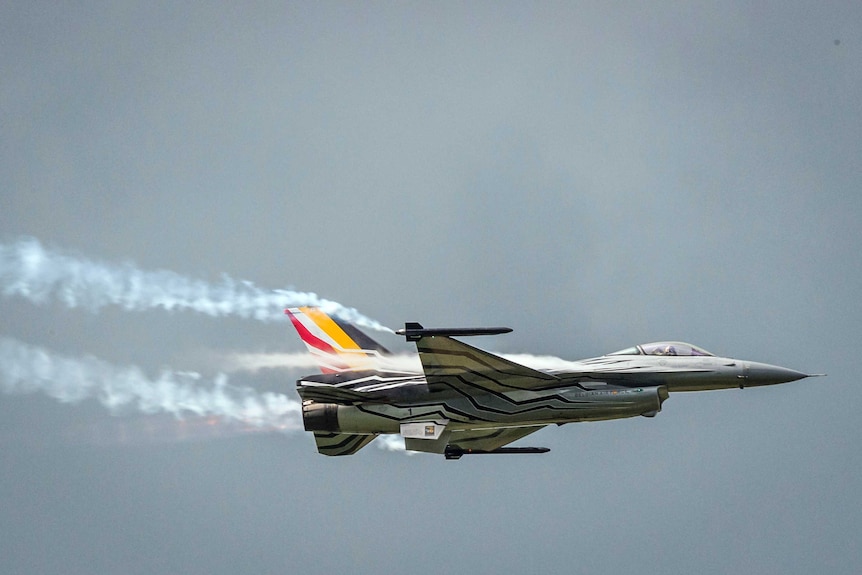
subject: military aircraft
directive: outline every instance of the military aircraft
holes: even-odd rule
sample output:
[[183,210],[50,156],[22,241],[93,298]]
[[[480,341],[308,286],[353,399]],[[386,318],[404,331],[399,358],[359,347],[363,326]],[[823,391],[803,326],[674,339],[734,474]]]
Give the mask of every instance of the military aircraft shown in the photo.
[[548,425],[656,415],[671,392],[711,390],[771,385],[799,380],[812,375],[773,365],[716,356],[701,348],[682,342],[658,342],[635,346],[602,356],[565,364],[565,369],[534,369],[461,342],[453,337],[509,333],[511,328],[426,328],[412,321],[396,332],[416,344],[421,365],[408,365],[356,327],[324,313],[320,308],[303,307],[284,310],[319,365],[323,374],[305,376],[297,381],[305,430],[313,433],[320,454],[335,456],[354,454],[380,434],[401,434],[407,450],[442,454],[449,460],[472,454],[545,453],[546,447],[504,447]]

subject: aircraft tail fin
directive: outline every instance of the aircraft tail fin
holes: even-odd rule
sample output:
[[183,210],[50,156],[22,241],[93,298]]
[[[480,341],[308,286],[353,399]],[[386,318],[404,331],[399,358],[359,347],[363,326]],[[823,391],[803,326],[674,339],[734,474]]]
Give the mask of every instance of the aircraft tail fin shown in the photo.
[[333,317],[316,307],[299,307],[284,310],[311,354],[315,357],[322,373],[338,373],[346,371],[373,370],[378,369],[380,356],[390,355],[389,351],[384,347],[353,325]]

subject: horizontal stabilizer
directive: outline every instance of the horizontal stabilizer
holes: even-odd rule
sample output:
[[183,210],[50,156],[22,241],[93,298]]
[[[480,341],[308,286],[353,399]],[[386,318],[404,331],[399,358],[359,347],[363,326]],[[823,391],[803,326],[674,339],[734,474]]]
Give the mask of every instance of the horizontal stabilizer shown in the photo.
[[504,327],[476,328],[424,328],[421,324],[414,322],[406,322],[404,328],[396,331],[396,334],[405,336],[407,341],[419,341],[422,337],[441,336],[458,336],[462,337],[469,336],[496,335],[513,332],[512,328]]
[[316,385],[310,385],[306,382],[297,386],[297,390],[300,396],[303,400],[310,400],[323,403],[335,403],[349,405],[356,403],[381,401],[379,399],[366,393],[324,384]]
[[344,434],[337,433],[315,432],[314,437],[319,453],[328,456],[337,456],[352,455],[372,441],[378,436],[374,435]]

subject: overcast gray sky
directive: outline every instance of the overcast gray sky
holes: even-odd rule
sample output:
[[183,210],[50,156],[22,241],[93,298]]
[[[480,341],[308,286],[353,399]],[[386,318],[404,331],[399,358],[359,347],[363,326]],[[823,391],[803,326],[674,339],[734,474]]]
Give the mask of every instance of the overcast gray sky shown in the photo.
[[[0,395],[0,556],[7,573],[415,573],[477,572],[857,573],[862,562],[862,463],[858,348],[862,285],[862,6],[858,3],[521,3],[87,3],[83,5],[25,2],[0,7],[0,244],[33,236],[47,249],[219,283],[224,273],[266,289],[293,288],[336,300],[394,328],[408,320],[433,325],[510,325],[515,333],[480,342],[494,351],[584,358],[647,341],[681,338],[720,354],[830,375],[771,388],[673,395],[656,418],[549,427],[525,442],[552,448],[546,456],[445,459],[368,448],[346,459],[320,457],[306,433],[258,432],[169,415],[111,414],[94,398],[67,404],[41,393]],[[92,357],[117,367],[138,366],[150,380],[167,370],[197,372],[210,382],[224,353],[304,351],[287,324],[177,311],[128,311],[109,306],[96,313],[9,296],[0,298],[0,338],[70,358]],[[230,374],[230,384],[295,398],[296,369]],[[409,348],[382,333],[386,346]]]

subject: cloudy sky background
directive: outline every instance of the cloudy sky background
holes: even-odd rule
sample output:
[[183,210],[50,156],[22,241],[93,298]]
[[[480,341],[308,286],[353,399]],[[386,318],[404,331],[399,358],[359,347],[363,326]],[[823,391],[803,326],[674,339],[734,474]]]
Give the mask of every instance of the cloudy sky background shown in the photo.
[[[267,289],[291,287],[344,303],[393,328],[412,320],[431,326],[510,325],[515,333],[478,342],[497,352],[547,354],[574,360],[657,339],[683,339],[722,354],[830,376],[766,389],[673,395],[658,417],[547,428],[521,443],[551,447],[547,456],[445,459],[367,448],[351,458],[322,458],[302,432],[248,432],[242,427],[168,415],[111,414],[93,398],[69,405],[41,393],[0,395],[0,556],[9,573],[216,573],[545,572],[856,573],[862,561],[859,342],[862,232],[862,8],[852,2],[667,5],[589,3],[476,3],[465,4],[94,4],[23,3],[0,8],[0,244],[32,236],[49,249],[218,283],[225,273]],[[91,356],[117,366],[138,365],[152,380],[165,370],[196,371],[209,383],[229,353],[295,353],[304,349],[287,325],[182,312],[129,312],[110,306],[96,313],[11,296],[0,298],[0,337],[71,358]],[[295,398],[296,368],[231,373],[231,384]],[[384,344],[408,351],[394,336],[378,335]]]

